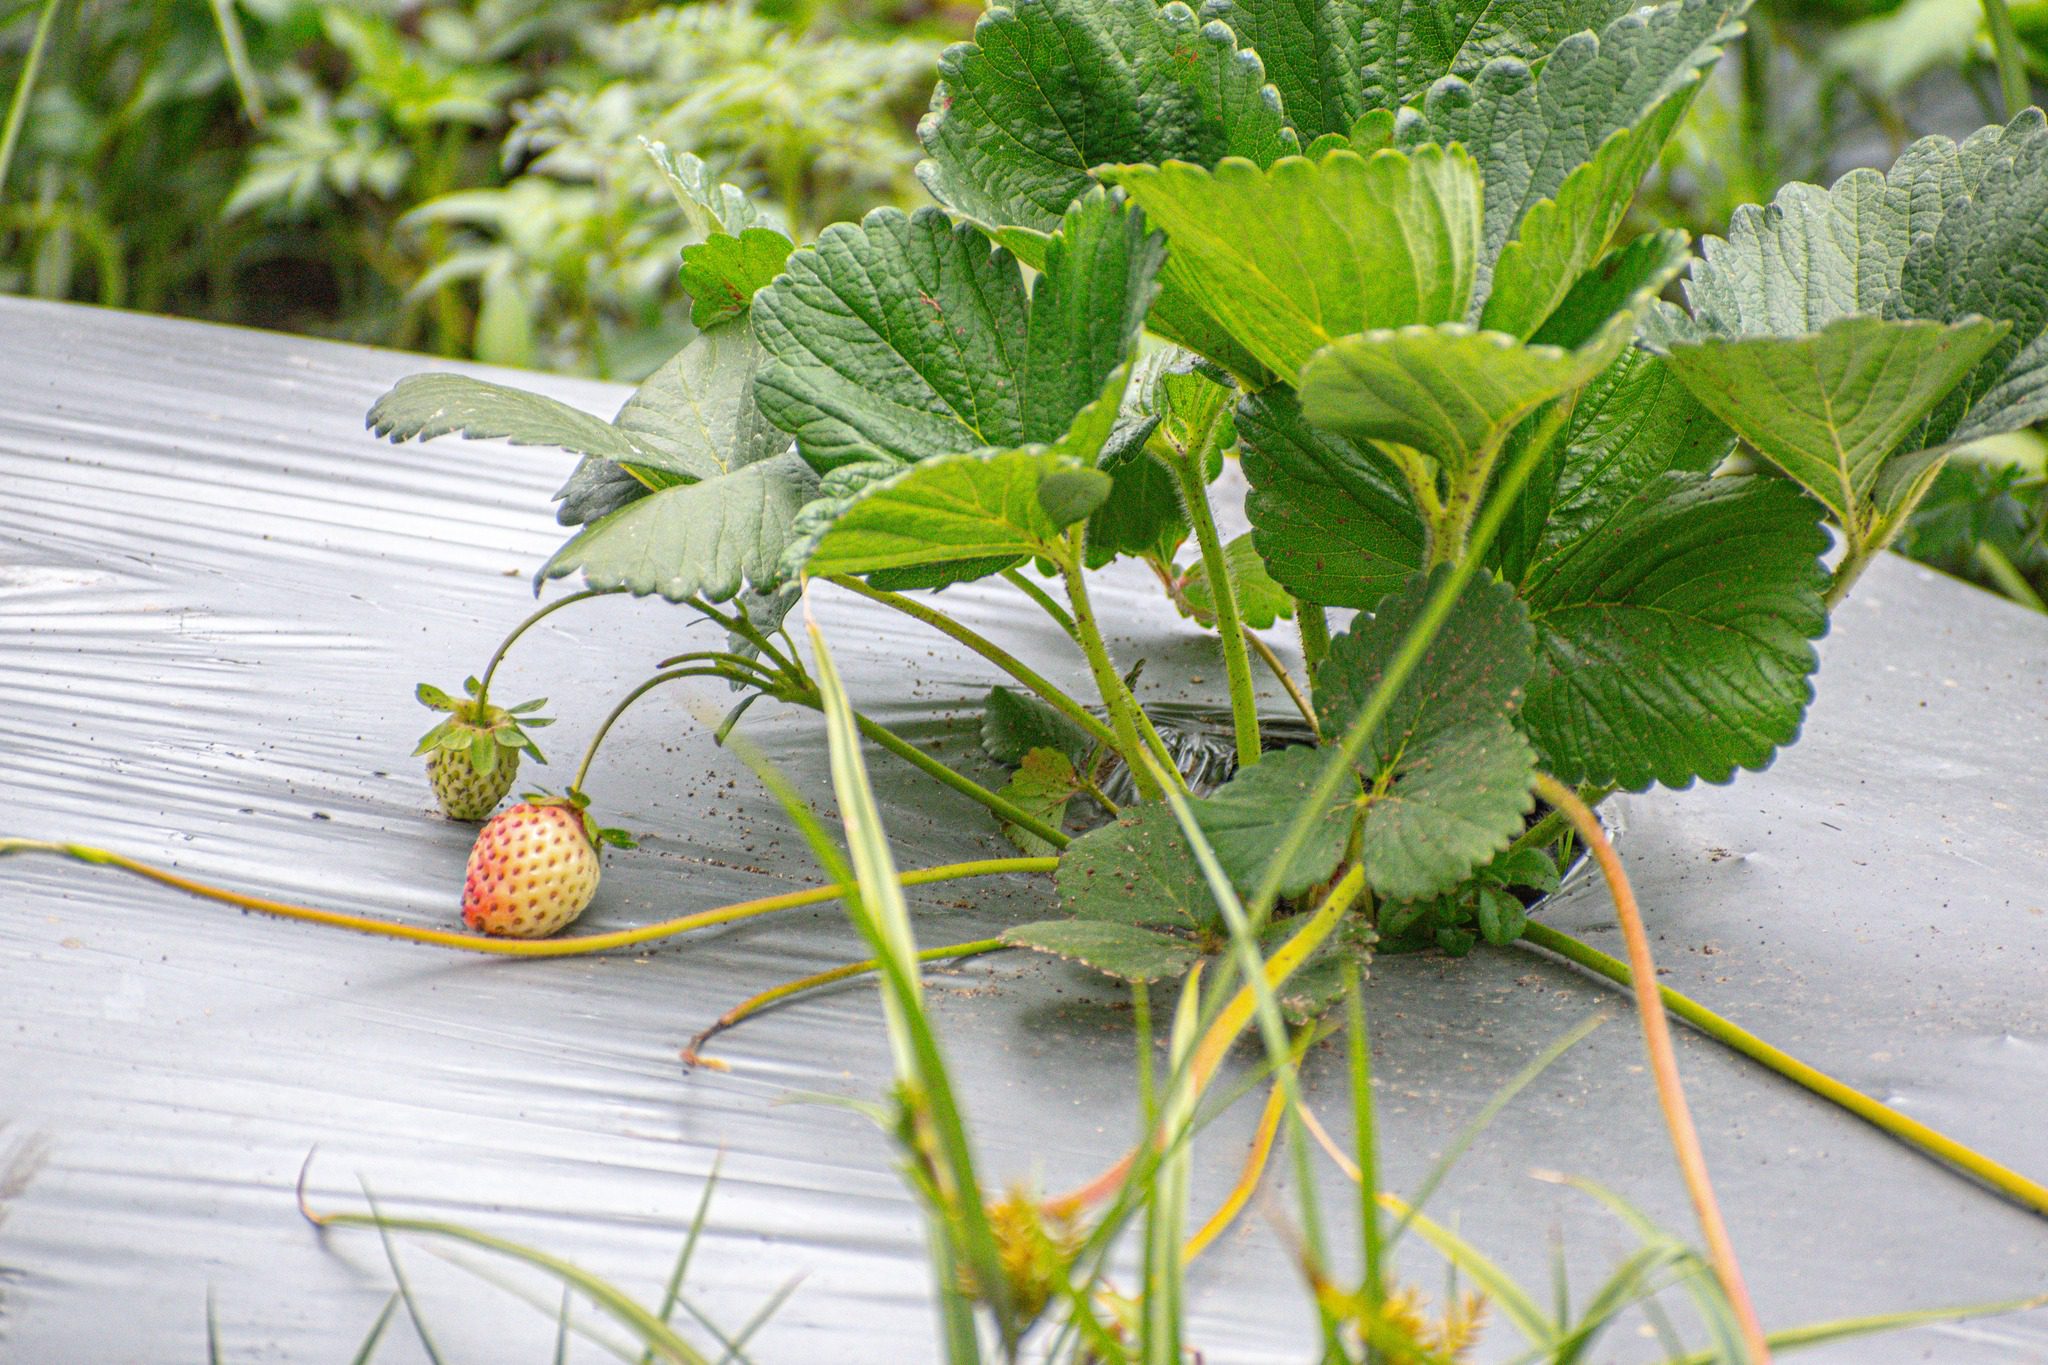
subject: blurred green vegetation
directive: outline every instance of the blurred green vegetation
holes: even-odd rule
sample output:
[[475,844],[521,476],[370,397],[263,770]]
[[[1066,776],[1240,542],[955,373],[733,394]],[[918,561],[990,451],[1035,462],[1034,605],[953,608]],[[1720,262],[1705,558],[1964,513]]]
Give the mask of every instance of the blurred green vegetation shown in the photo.
[[31,53],[40,55],[0,199],[0,291],[73,299],[624,378],[638,377],[674,351],[687,333],[672,278],[685,226],[640,144],[642,136],[699,153],[719,178],[766,190],[802,230],[913,193],[914,123],[927,100],[938,47],[970,26],[974,11],[907,1],[657,4],[597,0],[33,0],[0,6],[0,89],[18,92]]
[[[715,176],[763,192],[800,238],[882,202],[917,203],[915,130],[943,43],[966,36],[981,8],[975,0],[708,0],[674,5],[622,0],[0,0],[0,88],[15,99],[0,145],[0,291],[67,298],[622,379],[642,377],[687,340],[690,323],[674,274],[689,228],[645,154],[644,139],[703,156]],[[1826,182],[1852,162],[1887,162],[1914,136],[2002,121],[2001,88],[1981,0],[1758,0],[1737,59],[1723,64],[1642,193],[1640,215],[1706,234],[1790,179]],[[1947,471],[1901,548],[2022,601],[2048,597],[2048,491],[2036,441],[1971,454]],[[2008,3],[2031,77],[2048,76],[2048,0]]]

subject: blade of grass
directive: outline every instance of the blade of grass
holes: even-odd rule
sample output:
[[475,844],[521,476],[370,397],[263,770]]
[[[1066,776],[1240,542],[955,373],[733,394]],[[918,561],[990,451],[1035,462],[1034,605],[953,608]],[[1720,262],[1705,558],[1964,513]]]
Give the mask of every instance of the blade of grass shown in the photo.
[[[1464,1127],[1426,1174],[1409,1201],[1409,1206],[1416,1214],[1425,1206],[1457,1163],[1512,1100],[1566,1054],[1606,1022],[1607,1015],[1595,1014],[1582,1021],[1555,1041],[1495,1092],[1483,1107]],[[1414,1219],[1412,1213],[1398,1220],[1386,1237],[1386,1249],[1391,1252]]]
[[[722,1167],[723,1155],[722,1149],[715,1159],[677,1257],[671,1269],[665,1288],[658,1316],[664,1324],[671,1323],[689,1267],[707,1222],[709,1210]],[[640,1365],[655,1365],[650,1350],[643,1354]]]
[[205,1307],[206,1317],[206,1339],[209,1365],[225,1365],[220,1339],[214,1292],[210,1284],[207,1291]]
[[1983,7],[1992,42],[2006,119],[2012,119],[2031,102],[2025,52],[2021,46],[2006,0],[1983,0]]
[[351,1365],[369,1365],[400,1302],[399,1296],[395,1292],[386,1299],[381,1310],[351,1361]]
[[54,22],[64,0],[46,0],[32,37],[7,113],[4,126],[0,126],[0,204],[5,202],[4,191],[12,161],[17,149]]
[[385,1217],[370,1200],[371,1213],[318,1213],[308,1204],[305,1188],[312,1160],[311,1153],[299,1177],[298,1200],[301,1215],[318,1228],[361,1227],[377,1229],[391,1260],[400,1296],[420,1333],[429,1357],[438,1365],[440,1360],[427,1341],[407,1285],[397,1264],[390,1237],[391,1232],[415,1232],[471,1245],[509,1257],[544,1272],[573,1287],[641,1339],[659,1358],[673,1365],[710,1365],[709,1361],[659,1319],[614,1286],[564,1260],[531,1247],[457,1224],[436,1220]]
[[1537,794],[1567,815],[1599,865],[1627,942],[1641,1027],[1665,1124],[1707,1248],[1707,1254],[1738,1321],[1746,1352],[1757,1365],[1770,1360],[1770,1353],[1711,1182],[1702,1148],[1684,1093],[1661,996],[1655,987],[1656,975],[1648,938],[1625,871],[1597,818],[1570,788],[1547,774],[1537,774]]
[[725,1347],[724,1353],[719,1357],[718,1365],[751,1365],[750,1359],[744,1354],[745,1344],[779,1312],[801,1283],[805,1276],[797,1275],[786,1282],[742,1325],[740,1330]]
[[399,1261],[389,1228],[366,1184],[362,1186],[365,1199],[371,1210],[368,1220],[377,1230],[399,1294],[424,1352],[431,1365],[443,1365]]

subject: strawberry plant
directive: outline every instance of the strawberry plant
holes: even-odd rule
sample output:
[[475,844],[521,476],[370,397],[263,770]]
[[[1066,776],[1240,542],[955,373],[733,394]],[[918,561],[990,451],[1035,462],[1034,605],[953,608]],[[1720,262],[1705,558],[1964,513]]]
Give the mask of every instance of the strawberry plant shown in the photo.
[[[650,689],[694,678],[736,688],[720,739],[763,699],[824,712],[843,805],[864,782],[859,736],[983,807],[1024,856],[896,874],[872,810],[848,816],[853,863],[828,852],[803,801],[763,771],[830,870],[833,885],[558,944],[474,942],[535,955],[592,951],[849,893],[899,1028],[914,1011],[916,961],[1009,945],[1057,954],[1143,987],[1186,977],[1177,1102],[1191,1107],[1230,1040],[1256,1023],[1277,1075],[1292,1085],[1284,1021],[1323,1014],[1378,950],[1536,941],[1639,988],[1660,1097],[1743,1336],[1762,1349],[1683,1111],[1642,925],[1590,807],[1613,791],[1729,782],[1798,737],[1830,612],[1905,527],[1956,446],[2048,417],[2048,123],[2033,109],[1966,139],[1916,142],[1890,170],[1786,188],[1698,248],[1682,231],[1626,232],[1634,194],[1742,21],[1745,0],[1498,0],[1494,2],[1033,0],[994,8],[941,60],[919,174],[936,205],[878,209],[800,244],[750,197],[657,145],[653,162],[694,231],[680,267],[698,333],[607,421],[536,394],[448,373],[406,378],[371,408],[369,426],[396,442],[453,434],[559,447],[582,458],[556,499],[571,534],[535,577],[584,583],[515,628],[491,663],[539,616],[602,593],[664,598],[722,629],[726,647],[684,651],[626,694],[596,731],[565,805],[519,808],[485,830],[472,871],[473,928],[543,935],[574,917],[597,883],[584,777],[616,718]],[[982,747],[1013,772],[991,788],[858,712],[815,629],[806,651],[783,625],[812,583],[863,596],[970,649],[1007,677],[985,700]],[[1112,651],[1089,584],[1116,559],[1138,560],[1162,585],[1160,609],[1214,634],[1228,743],[1220,757]],[[1013,872],[1051,872],[1062,914],[983,941],[915,952],[901,885]],[[990,1304],[1012,1346],[1044,1296],[1009,1298],[987,1210],[945,1193],[974,1187],[949,1099],[917,1151],[927,1199],[960,1228],[950,1263]],[[923,594],[978,579],[1000,581],[1086,665],[1094,695],[1078,697]],[[1687,1020],[2040,1209],[2048,1194],[1671,995]],[[1612,883],[1632,955],[1626,967],[1529,918],[1582,839]],[[1249,537],[1224,541],[1211,487],[1231,458],[1247,478]],[[940,1070],[917,1038],[899,1048],[905,1094],[944,1096]],[[1261,714],[1254,667],[1275,675],[1300,716]],[[560,874],[519,884],[546,839],[576,855]],[[157,875],[100,850],[16,843]],[[1298,666],[1262,634],[1286,619],[1298,634]]]
[[[939,204],[836,225],[801,248],[688,156],[661,165],[707,236],[681,263],[701,333],[607,422],[539,397],[445,374],[405,380],[372,409],[371,425],[396,441],[451,432],[559,445],[584,457],[560,496],[560,519],[579,528],[538,575],[678,602],[726,627],[734,647],[671,660],[760,696],[815,707],[818,692],[781,622],[807,581],[830,581],[950,634],[1011,675],[989,699],[985,734],[1016,775],[993,791],[861,720],[870,736],[981,803],[1028,853],[1060,851],[1063,918],[1017,929],[1011,939],[1138,980],[1179,974],[1221,941],[1190,895],[1193,860],[1160,798],[1184,789],[1234,883],[1264,921],[1359,866],[1372,894],[1336,951],[1513,940],[1528,899],[1554,883],[1560,820],[1531,821],[1539,771],[1597,796],[1759,770],[1799,731],[1829,610],[1901,529],[1958,442],[2024,426],[2048,411],[2048,134],[2037,111],[1964,141],[1916,143],[1889,173],[1856,172],[1830,189],[1795,184],[1694,251],[1675,230],[1620,237],[1635,191],[1742,19],[1729,0],[1491,6],[1470,16],[1396,3],[1297,6],[1250,0],[1201,12],[1148,0],[1051,0],[992,11],[942,60],[919,175]],[[1109,652],[1088,578],[1119,556],[1149,564],[1173,608],[1216,634],[1231,727],[1229,760],[1190,790],[1184,743]],[[1089,666],[1096,695],[1077,698],[914,593],[992,576],[1053,617]],[[1250,537],[1223,543],[1208,489],[1233,456],[1249,480]],[[1254,706],[1254,661],[1285,679],[1307,725],[1277,725]],[[1289,617],[1300,633],[1301,678],[1258,633]]]

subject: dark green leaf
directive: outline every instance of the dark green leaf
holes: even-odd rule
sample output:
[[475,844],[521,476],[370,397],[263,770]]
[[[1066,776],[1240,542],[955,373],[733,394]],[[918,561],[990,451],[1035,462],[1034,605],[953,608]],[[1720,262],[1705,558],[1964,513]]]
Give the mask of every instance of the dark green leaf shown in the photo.
[[1817,659],[1811,644],[1826,628],[1820,597],[1826,578],[1817,557],[1828,543],[1814,504],[1781,479],[1669,473],[1647,484],[1584,537],[1553,545],[1529,571],[1521,588],[1537,631],[1538,657],[1522,718],[1553,772],[1565,782],[1596,782],[1640,790],[1654,781],[1680,788],[1698,777],[1725,782],[1738,767],[1760,768],[1797,733]]
[[1368,107],[1391,110],[1414,101],[1444,76],[1471,77],[1496,58],[1538,59],[1570,35],[1589,28],[1598,29],[1629,8],[1628,0],[1355,0],[1344,7],[1362,13],[1362,98]]
[[1056,955],[1126,981],[1143,982],[1175,979],[1185,975],[1202,956],[1196,948],[1169,935],[1125,924],[1086,920],[1056,920],[1023,925],[1004,932],[1004,942]]
[[1566,36],[1538,69],[1522,60],[1500,60],[1477,71],[1469,81],[1454,77],[1432,87],[1419,113],[1407,113],[1396,137],[1399,145],[1461,142],[1476,158],[1485,183],[1484,276],[1525,217],[1540,201],[1559,199],[1570,174],[1591,161],[1623,129],[1635,130],[1612,163],[1576,188],[1566,216],[1583,215],[1584,232],[1605,239],[1597,225],[1616,210],[1607,195],[1633,191],[1634,183],[1682,116],[1704,73],[1741,29],[1728,19],[1746,6],[1726,0],[1671,0],[1657,7],[1624,13],[1599,32]]
[[1292,392],[1277,386],[1242,399],[1237,412],[1242,467],[1252,487],[1246,503],[1258,550],[1273,578],[1297,598],[1320,604],[1370,610],[1422,563],[1424,530],[1396,471],[1375,448],[1309,427]]
[[918,172],[939,202],[982,223],[1049,231],[1090,184],[1089,172],[1104,163],[1214,162],[1237,155],[1265,164],[1299,147],[1257,60],[1241,52],[1227,25],[1199,20],[1185,4],[1151,0],[1039,0],[1026,4],[992,6],[976,25],[973,41],[949,47],[940,59],[940,83],[919,135],[930,157]]
[[1168,926],[1193,931],[1209,931],[1221,919],[1188,843],[1167,806],[1155,803],[1126,808],[1114,821],[1075,840],[1064,852],[1054,878],[1065,909],[1081,920],[1134,925]]
[[[955,226],[936,208],[908,217],[895,210],[875,210],[860,225],[838,224],[789,258],[785,273],[755,298],[754,322],[773,359],[756,380],[756,398],[772,422],[795,435],[806,458],[820,469],[881,458],[911,461],[993,447],[1006,448],[1058,440],[1126,360],[1151,293],[1161,249],[1127,210],[1098,194],[1077,203],[1047,250],[1044,272],[1028,299],[1016,260],[968,225]],[[1108,433],[1106,428],[1087,452],[1090,460]]]
[[[1510,587],[1484,581],[1468,587],[1368,741],[1362,757],[1366,778],[1361,858],[1375,892],[1399,900],[1425,899],[1457,883],[1507,845],[1533,804],[1534,753],[1512,722],[1531,666],[1529,622]],[[1313,682],[1325,734],[1340,734],[1365,704],[1420,613],[1437,576],[1420,575],[1337,638]]]
[[1017,765],[1033,749],[1053,749],[1080,763],[1094,747],[1091,737],[1066,715],[1036,697],[1000,685],[991,689],[985,704],[980,733],[983,749],[995,760],[1006,765]]
[[[1293,818],[1333,755],[1312,747],[1293,747],[1270,753],[1254,766],[1243,768],[1211,796],[1195,803],[1194,814],[1220,863],[1242,895],[1251,895],[1259,886]],[[1347,781],[1313,829],[1310,839],[1287,868],[1278,893],[1292,898],[1331,878],[1344,854],[1360,794],[1356,779]]]

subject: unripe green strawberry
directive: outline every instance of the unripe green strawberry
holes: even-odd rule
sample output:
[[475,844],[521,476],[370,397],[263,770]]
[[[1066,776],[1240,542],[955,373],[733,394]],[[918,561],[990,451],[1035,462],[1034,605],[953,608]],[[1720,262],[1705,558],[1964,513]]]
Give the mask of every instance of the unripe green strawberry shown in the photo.
[[459,700],[428,684],[420,684],[415,693],[423,705],[450,715],[424,735],[414,753],[428,755],[427,772],[443,813],[457,820],[481,820],[489,816],[515,782],[522,751],[542,763],[545,759],[522,727],[542,727],[552,722],[547,718],[531,714],[546,703],[540,699],[507,709],[492,705],[477,678],[466,680],[467,699]]
[[495,765],[489,773],[479,771],[472,761],[469,748],[451,749],[436,746],[427,758],[427,770],[431,786],[444,813],[454,820],[479,821],[488,818],[515,782],[520,758],[519,751],[509,750],[495,754]]
[[598,848],[603,842],[629,847],[632,841],[618,830],[599,829],[586,812],[587,800],[573,790],[567,797],[553,798],[533,795],[487,822],[479,833],[467,863],[462,917],[469,928],[494,936],[541,938],[554,934],[578,918],[593,899],[600,876]]

